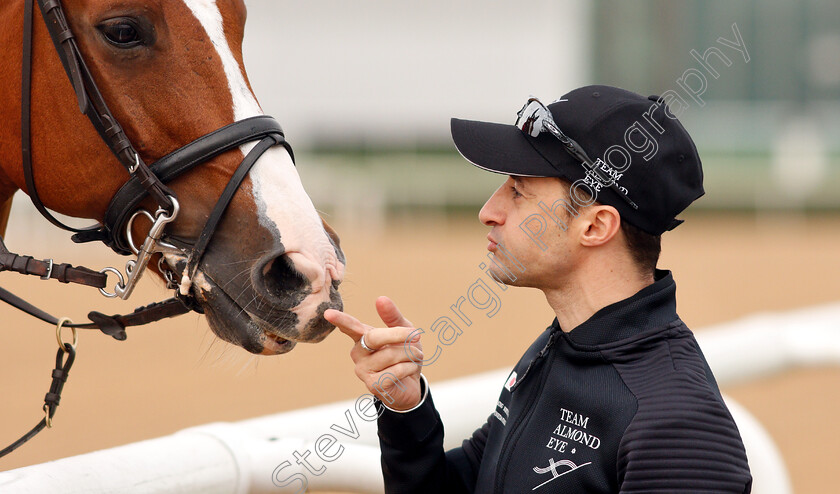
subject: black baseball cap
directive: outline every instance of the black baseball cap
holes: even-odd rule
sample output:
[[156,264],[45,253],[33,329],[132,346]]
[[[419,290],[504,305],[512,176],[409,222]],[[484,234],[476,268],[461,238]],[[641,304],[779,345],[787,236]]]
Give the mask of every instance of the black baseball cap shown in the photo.
[[[645,97],[623,89],[607,86],[595,85],[574,89],[546,107],[532,99],[520,110],[516,125],[456,119],[451,119],[451,132],[455,145],[462,156],[477,167],[500,174],[536,177],[559,177],[573,183],[572,198],[585,204],[577,189],[593,194],[598,202],[615,207],[623,220],[653,235],[659,235],[683,223],[675,217],[704,193],[702,166],[694,142],[663,99],[657,96]],[[575,148],[584,152],[584,159],[571,150]],[[540,107],[548,110],[540,115]],[[540,125],[544,119],[551,124]]]

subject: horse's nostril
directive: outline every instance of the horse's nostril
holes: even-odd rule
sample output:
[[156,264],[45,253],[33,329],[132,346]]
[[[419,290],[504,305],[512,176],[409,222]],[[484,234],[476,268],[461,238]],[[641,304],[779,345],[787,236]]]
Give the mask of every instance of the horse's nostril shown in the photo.
[[264,266],[263,271],[264,284],[266,291],[273,296],[285,301],[292,299],[297,300],[303,294],[308,291],[307,289],[309,282],[304,275],[297,270],[289,256],[284,254],[271,260]]

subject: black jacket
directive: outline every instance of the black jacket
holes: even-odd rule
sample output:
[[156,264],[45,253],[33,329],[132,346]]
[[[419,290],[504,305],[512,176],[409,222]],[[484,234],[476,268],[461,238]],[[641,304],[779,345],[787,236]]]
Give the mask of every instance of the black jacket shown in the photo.
[[419,409],[403,414],[386,411],[378,420],[386,492],[393,493],[630,493],[750,493],[751,477],[742,440],[694,336],[676,314],[675,285],[670,272],[657,270],[656,281],[629,298],[606,307],[569,333],[561,331],[556,320],[531,346],[513,370],[488,421],[459,447],[444,453],[442,446],[444,430],[430,394]]

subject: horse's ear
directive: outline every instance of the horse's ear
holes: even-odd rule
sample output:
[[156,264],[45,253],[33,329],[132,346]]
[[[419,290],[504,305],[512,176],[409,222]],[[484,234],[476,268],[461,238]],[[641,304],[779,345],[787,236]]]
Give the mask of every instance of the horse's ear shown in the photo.
[[336,231],[321,217],[323,226],[326,232],[331,239],[334,243],[336,247],[340,247],[340,239]]
[[7,226],[13,199],[13,196],[10,196],[0,207],[0,238],[5,237],[5,234]]

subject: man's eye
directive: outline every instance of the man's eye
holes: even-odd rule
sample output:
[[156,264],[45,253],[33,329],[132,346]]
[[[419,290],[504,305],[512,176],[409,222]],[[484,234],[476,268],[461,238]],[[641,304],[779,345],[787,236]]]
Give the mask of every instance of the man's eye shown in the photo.
[[514,197],[521,197],[522,195],[516,188],[515,186],[511,186],[511,190]]

